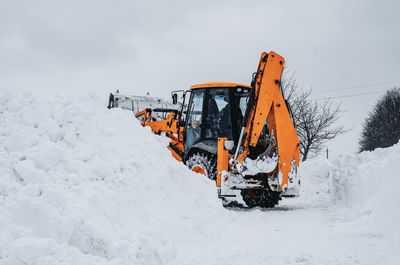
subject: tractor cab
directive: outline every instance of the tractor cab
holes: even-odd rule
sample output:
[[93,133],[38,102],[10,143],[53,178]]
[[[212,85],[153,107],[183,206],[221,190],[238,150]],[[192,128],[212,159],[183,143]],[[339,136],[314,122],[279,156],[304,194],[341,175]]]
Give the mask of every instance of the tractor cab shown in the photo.
[[187,105],[187,111],[182,123],[183,127],[183,143],[184,155],[183,159],[185,160],[191,155],[196,152],[205,152],[210,155],[217,155],[217,141],[219,137],[227,138],[237,143],[243,118],[246,108],[247,101],[250,91],[250,87],[245,85],[230,83],[206,83],[192,86],[189,91],[190,95]]

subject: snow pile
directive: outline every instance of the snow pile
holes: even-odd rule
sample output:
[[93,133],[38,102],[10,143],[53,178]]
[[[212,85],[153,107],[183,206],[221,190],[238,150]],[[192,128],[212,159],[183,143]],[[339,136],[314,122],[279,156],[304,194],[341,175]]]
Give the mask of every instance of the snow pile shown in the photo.
[[372,152],[365,152],[355,155],[348,155],[339,157],[333,162],[333,166],[330,171],[330,192],[333,201],[337,204],[343,204],[349,207],[354,218],[358,219],[364,225],[370,225],[378,233],[382,233],[400,242],[400,210],[399,206],[400,198],[400,165],[399,161],[400,155],[400,144],[384,149],[377,149]]
[[107,110],[104,99],[88,96],[80,100],[56,98],[46,99],[27,94],[9,93],[3,92],[0,97],[0,258],[0,264],[115,264],[153,264],[164,263],[175,256],[175,248],[181,237],[176,231],[184,233],[195,230],[201,236],[203,228],[200,224],[211,218],[220,207],[215,188],[207,179],[191,172],[172,158],[162,138],[151,134],[148,128],[142,128],[130,112],[117,109]]
[[332,197],[330,194],[331,172],[335,167],[331,161],[323,158],[313,158],[315,159],[310,159],[305,162],[300,164],[298,171],[301,183],[300,190],[300,199],[304,202],[309,202],[311,203],[310,207],[329,207],[332,203]]
[[392,147],[351,155],[343,155],[331,161],[323,158],[318,158],[307,161],[299,168],[302,182],[301,199],[305,202],[312,203],[311,207],[317,206],[331,208],[330,210],[340,221],[354,222],[359,230],[368,231],[371,235],[390,238],[400,248],[400,230],[398,226],[400,222],[400,209],[398,205],[400,201],[400,165],[398,161],[400,157],[400,143]]
[[301,197],[293,199],[284,199],[275,209],[226,210],[217,198],[215,184],[203,176],[191,172],[170,155],[165,138],[151,134],[150,129],[141,127],[131,112],[120,109],[106,109],[106,99],[90,95],[77,100],[58,97],[39,98],[31,94],[0,92],[0,265],[93,264],[329,264],[397,264],[400,257],[399,229],[395,226],[400,222],[398,208],[399,194],[396,190],[399,183],[399,146],[353,156],[345,156],[333,161],[321,159],[308,161],[299,168],[302,184]]

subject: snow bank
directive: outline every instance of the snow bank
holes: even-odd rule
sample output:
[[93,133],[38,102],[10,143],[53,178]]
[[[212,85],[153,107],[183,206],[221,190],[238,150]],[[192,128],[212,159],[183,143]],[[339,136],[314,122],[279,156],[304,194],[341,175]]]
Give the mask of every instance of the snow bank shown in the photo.
[[131,112],[118,109],[106,110],[107,99],[89,95],[77,100],[58,97],[39,98],[33,95],[2,91],[0,95],[0,265],[53,264],[252,264],[397,264],[400,257],[399,230],[396,226],[400,222],[397,204],[400,200],[397,190],[400,169],[398,161],[400,145],[359,155],[345,156],[333,161],[321,159],[308,161],[299,167],[302,184],[301,197],[293,199],[285,199],[275,209],[225,210],[217,198],[215,184],[203,176],[191,172],[172,157],[166,147],[166,139],[150,134],[150,129],[141,127]]
[[120,109],[106,110],[106,100],[87,95],[78,101],[60,98],[38,98],[33,95],[8,92],[2,92],[0,99],[0,256],[0,264],[130,264],[134,263],[147,264],[165,263],[176,254],[174,249],[181,237],[176,231],[201,234],[203,228],[200,224],[214,215],[220,208],[220,203],[216,197],[216,189],[207,179],[191,172],[173,159],[165,147],[166,143],[162,138],[151,134],[148,129],[141,127],[131,113]]
[[351,211],[352,217],[360,220],[360,224],[365,225],[371,225],[376,232],[387,235],[400,242],[400,230],[398,226],[400,223],[400,210],[399,206],[400,200],[400,144],[387,148],[381,148],[371,152],[363,152],[359,154],[342,156],[333,161],[333,166],[330,171],[330,193],[334,203],[347,205]]
[[301,195],[304,200],[311,203],[312,207],[318,206],[330,208],[341,221],[354,221],[358,229],[365,231],[375,236],[390,238],[399,248],[400,246],[400,230],[398,226],[400,223],[400,210],[399,206],[400,198],[400,165],[399,161],[400,155],[400,143],[389,148],[377,149],[371,152],[363,152],[359,154],[349,155],[342,155],[331,161],[323,158],[309,160],[302,164],[300,168],[300,173],[302,177],[302,188]]

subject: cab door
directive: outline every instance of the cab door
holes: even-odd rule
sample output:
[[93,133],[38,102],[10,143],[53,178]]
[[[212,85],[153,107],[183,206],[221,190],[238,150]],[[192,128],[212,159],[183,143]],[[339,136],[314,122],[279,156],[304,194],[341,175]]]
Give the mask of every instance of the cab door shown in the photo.
[[184,146],[184,150],[189,150],[192,145],[199,141],[202,137],[203,119],[202,114],[204,98],[204,90],[196,90],[191,93],[190,104],[188,108],[188,112],[186,117]]

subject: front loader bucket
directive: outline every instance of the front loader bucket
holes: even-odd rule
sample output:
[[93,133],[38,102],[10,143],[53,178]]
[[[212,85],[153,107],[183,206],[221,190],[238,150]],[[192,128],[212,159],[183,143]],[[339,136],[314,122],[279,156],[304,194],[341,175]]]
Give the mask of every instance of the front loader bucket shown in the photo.
[[[136,114],[145,110],[152,110],[152,121],[156,121],[166,119],[169,112],[176,110],[176,111],[180,110],[181,106],[180,104],[175,105],[169,100],[164,99],[156,97],[144,96],[125,95],[121,94],[117,91],[116,93],[110,93],[109,99],[108,108],[120,108],[131,111]],[[164,110],[166,111],[159,111]]]

